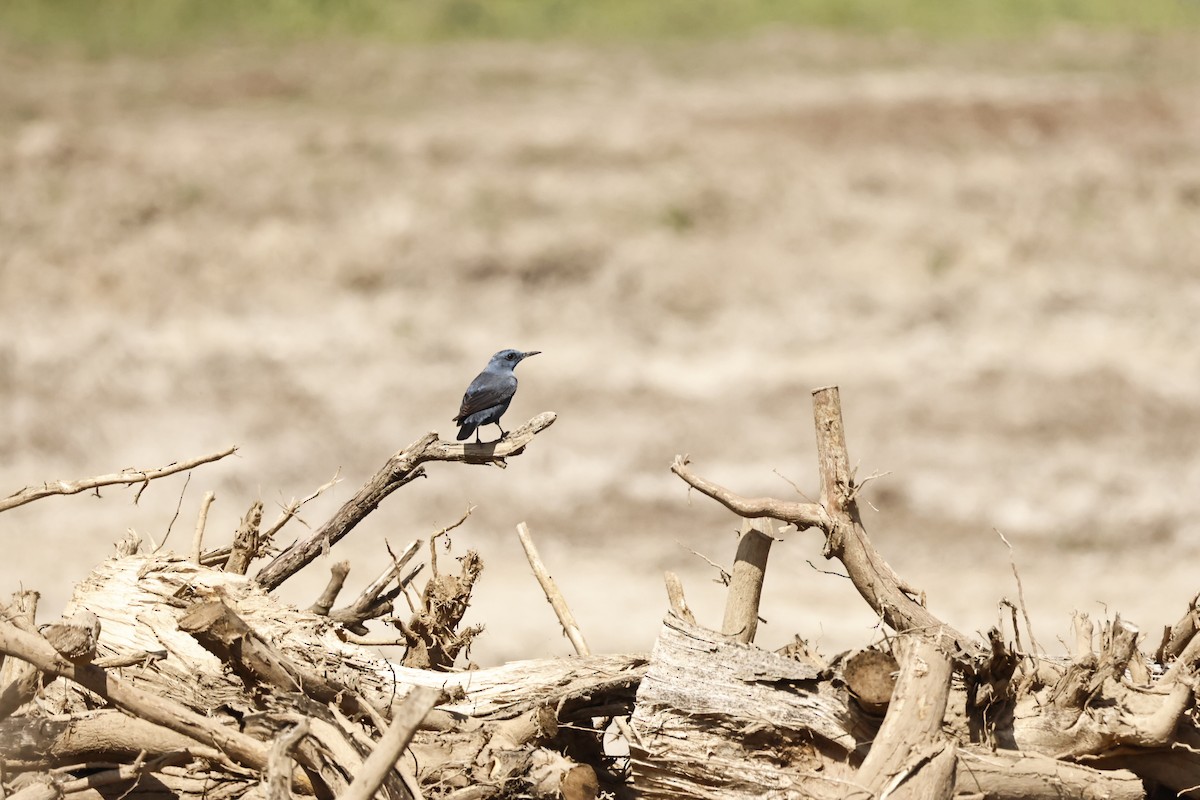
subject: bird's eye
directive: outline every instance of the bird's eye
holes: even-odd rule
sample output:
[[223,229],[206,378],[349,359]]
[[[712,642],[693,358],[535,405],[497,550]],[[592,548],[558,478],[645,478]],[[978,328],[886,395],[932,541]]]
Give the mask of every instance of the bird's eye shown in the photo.
[[513,353],[509,353],[506,357],[510,361],[515,359],[517,354]]

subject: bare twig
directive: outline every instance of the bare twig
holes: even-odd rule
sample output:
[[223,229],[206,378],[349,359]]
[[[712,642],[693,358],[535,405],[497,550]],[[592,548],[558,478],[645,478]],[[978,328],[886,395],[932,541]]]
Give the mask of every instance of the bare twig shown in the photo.
[[680,542],[676,541],[676,544],[704,561],[718,572],[718,578],[713,582],[718,582],[725,586],[729,585],[732,577],[730,572],[707,556],[685,545]]
[[210,507],[215,499],[215,491],[209,490],[203,496],[192,541],[191,556],[191,560],[197,564],[201,563],[202,542],[205,530],[207,517]]
[[40,486],[30,486],[16,492],[6,498],[0,500],[0,512],[53,495],[69,495],[109,485],[122,485],[145,484],[153,480],[192,469],[197,466],[222,459],[236,452],[236,445],[220,452],[150,470],[127,469],[121,472],[71,481],[48,482]]
[[578,655],[590,655],[590,650],[578,625],[564,597],[541,559],[533,542],[529,528],[524,521],[516,526],[517,533],[533,572],[552,607],[566,635]]
[[270,545],[273,538],[286,523],[295,517],[298,512],[303,506],[340,482],[340,469],[330,480],[316,489],[307,496],[299,500],[292,500],[282,508],[279,516],[260,536],[261,546],[265,548]]
[[1020,608],[1030,640],[1032,653],[1036,654],[1043,651],[1038,644],[1033,631],[1027,605],[1025,599],[1021,578],[1015,562],[1014,549],[1002,532],[997,529],[993,529],[1009,550],[1011,568],[1017,585]]
[[189,472],[182,487],[176,509],[167,529],[163,539],[153,551],[156,552],[164,546],[172,531],[173,527],[179,516],[184,496],[191,479],[191,472]]
[[427,434],[392,456],[380,470],[324,525],[307,538],[293,545],[256,574],[255,580],[268,590],[273,590],[346,535],[389,495],[400,487],[424,475],[423,463],[434,461],[453,461],[504,466],[508,457],[520,454],[536,435],[554,423],[556,416],[553,412],[543,412],[499,441],[484,444],[444,442],[434,433]]
[[166,649],[155,651],[140,651],[94,659],[93,663],[100,668],[107,669],[126,667],[137,665],[148,665],[165,658],[169,655]]
[[407,696],[403,705],[369,757],[364,761],[353,782],[338,800],[371,800],[407,747],[419,726],[426,716],[437,704],[441,697],[441,690],[424,687],[415,687]]
[[[436,540],[464,524],[477,506],[469,505],[456,522],[444,527],[430,536],[429,542],[430,554],[430,562],[431,570],[434,575],[438,575],[437,560]],[[447,539],[447,549],[450,545],[451,540]]]
[[798,495],[811,504],[813,500],[808,496],[796,482],[779,472],[778,469],[772,469],[772,472],[785,482],[789,484]]

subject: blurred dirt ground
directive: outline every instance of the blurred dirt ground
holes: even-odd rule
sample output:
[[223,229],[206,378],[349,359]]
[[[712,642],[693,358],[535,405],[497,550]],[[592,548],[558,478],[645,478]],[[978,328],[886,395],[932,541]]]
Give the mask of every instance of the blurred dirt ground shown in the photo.
[[[988,628],[1016,589],[1000,529],[1013,544],[1039,641],[1056,653],[1073,609],[1120,614],[1144,629],[1150,647],[1200,588],[1200,343],[1200,68],[1196,39],[1063,33],[1033,43],[973,46],[776,32],[738,41],[648,46],[483,44],[396,48],[368,44],[219,50],[162,59],[78,60],[0,52],[0,494],[34,482],[157,465],[238,444],[240,456],[191,475],[161,481],[132,505],[133,490],[48,500],[0,514],[0,592],[37,587],[48,619],[129,526],[160,541],[180,506],[167,547],[186,552],[202,492],[216,489],[208,542],[226,541],[249,503],[302,497],[340,469],[343,482],[304,512],[318,525],[392,452],[432,429],[449,435],[462,390],[495,349],[542,349],[518,370],[523,383],[506,424],[552,409],[560,420],[505,471],[442,464],[386,501],[333,555],[352,560],[351,589],[382,569],[384,538],[396,547],[454,521],[470,502],[479,506],[453,545],[478,548],[488,565],[469,620],[489,625],[472,656],[481,663],[569,651],[521,553],[513,526],[525,519],[596,651],[648,649],[666,606],[662,570],[678,571],[702,622],[718,623],[723,593],[692,548],[727,564],[738,521],[669,475],[672,456],[689,453],[698,472],[746,494],[817,493],[809,389],[840,384],[852,457],[871,482],[866,523],[880,550],[946,620],[971,631]],[[772,552],[759,642],[776,647],[798,633],[828,652],[869,641],[874,622],[845,579],[825,573],[816,535],[791,535]],[[323,566],[285,586],[284,596],[308,604],[327,577]]]

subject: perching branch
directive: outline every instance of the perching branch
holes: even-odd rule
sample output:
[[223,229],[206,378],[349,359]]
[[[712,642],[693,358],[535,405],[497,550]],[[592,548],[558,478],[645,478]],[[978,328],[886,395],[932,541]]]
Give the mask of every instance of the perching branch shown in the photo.
[[492,464],[503,467],[508,457],[521,454],[536,435],[554,423],[556,416],[553,412],[543,412],[499,441],[484,444],[447,442],[439,439],[436,432],[429,433],[393,455],[377,473],[324,525],[307,538],[293,545],[257,573],[255,580],[267,590],[273,590],[346,535],[396,489],[425,474],[422,464],[432,461],[455,461],[476,464]]
[[235,446],[220,452],[150,470],[127,469],[120,472],[72,481],[60,481],[27,487],[5,498],[0,501],[0,512],[53,495],[69,495],[109,485],[122,485],[145,484],[153,480],[189,470],[197,466],[223,459],[237,451]]
[[897,632],[918,631],[950,637],[962,652],[973,655],[981,652],[980,644],[942,622],[913,597],[915,591],[902,580],[871,544],[859,518],[853,478],[850,470],[837,387],[826,387],[813,391],[814,417],[817,432],[818,462],[822,484],[819,504],[786,502],[773,498],[745,498],[700,477],[687,468],[687,458],[678,455],[670,469],[694,488],[711,497],[742,517],[770,517],[796,525],[798,529],[817,528],[826,535],[825,556],[842,562],[853,584],[874,611]]

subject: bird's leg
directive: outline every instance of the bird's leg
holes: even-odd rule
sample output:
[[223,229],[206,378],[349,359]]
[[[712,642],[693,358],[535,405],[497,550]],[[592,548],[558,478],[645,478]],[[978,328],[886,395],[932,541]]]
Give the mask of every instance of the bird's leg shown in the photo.
[[476,432],[476,443],[478,444],[482,444],[480,437],[479,429],[477,427]]
[[500,431],[501,435],[500,439],[503,440],[507,435],[507,434],[499,423],[499,422],[495,423]]

